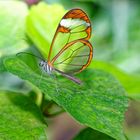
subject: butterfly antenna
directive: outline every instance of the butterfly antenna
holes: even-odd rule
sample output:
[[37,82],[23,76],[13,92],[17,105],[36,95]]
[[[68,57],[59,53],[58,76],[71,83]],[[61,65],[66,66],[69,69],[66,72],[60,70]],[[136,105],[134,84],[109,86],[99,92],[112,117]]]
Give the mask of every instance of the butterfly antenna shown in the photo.
[[30,53],[26,52],[20,52],[15,55],[18,56],[21,54],[27,54],[33,56],[42,60],[43,60],[43,58]]

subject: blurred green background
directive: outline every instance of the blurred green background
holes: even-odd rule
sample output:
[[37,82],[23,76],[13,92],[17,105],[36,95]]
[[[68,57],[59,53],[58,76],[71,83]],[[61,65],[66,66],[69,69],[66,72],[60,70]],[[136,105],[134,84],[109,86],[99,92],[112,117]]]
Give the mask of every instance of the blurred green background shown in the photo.
[[[93,67],[105,70],[111,73],[118,78],[125,88],[128,93],[129,97],[133,99],[130,100],[130,106],[126,114],[126,118],[125,127],[126,133],[131,140],[140,140],[140,82],[140,54],[139,56],[140,48],[140,0],[76,0],[43,0],[48,4],[59,4],[67,10],[74,8],[80,8],[84,10],[88,15],[92,23],[92,36],[90,40],[94,48],[94,53],[92,67]],[[42,0],[22,0],[18,1],[12,0],[1,0],[0,5],[0,57],[13,54],[28,49],[30,45],[26,42],[27,40],[25,34],[25,18],[28,13],[28,8],[35,4],[39,3]],[[12,75],[3,72],[0,76],[0,89],[21,90],[24,92],[30,90],[30,87],[26,85],[23,81]],[[61,121],[65,118],[69,119],[63,116],[54,121]],[[52,29],[52,34],[54,34],[54,29]],[[75,124],[76,128],[80,127]],[[51,17],[50,20],[51,23]]]

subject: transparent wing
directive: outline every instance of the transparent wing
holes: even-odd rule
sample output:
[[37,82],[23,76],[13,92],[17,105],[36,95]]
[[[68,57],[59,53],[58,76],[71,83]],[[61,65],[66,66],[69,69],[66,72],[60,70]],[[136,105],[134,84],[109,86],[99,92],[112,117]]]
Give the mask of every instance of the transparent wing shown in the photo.
[[[88,40],[90,38],[91,34],[91,24],[89,19],[85,12],[84,12],[80,9],[72,9],[64,15],[64,16],[61,20],[59,24],[53,39],[52,42],[50,49],[48,58],[48,62],[52,62],[51,61],[61,50],[61,49],[71,42],[81,39]],[[63,59],[65,58],[60,57]]]
[[86,68],[90,63],[92,59],[93,53],[92,45],[86,40],[77,40],[79,41],[74,41],[67,44],[52,60],[51,63],[55,69],[59,69],[57,70],[64,72],[68,74],[72,74],[80,72]]

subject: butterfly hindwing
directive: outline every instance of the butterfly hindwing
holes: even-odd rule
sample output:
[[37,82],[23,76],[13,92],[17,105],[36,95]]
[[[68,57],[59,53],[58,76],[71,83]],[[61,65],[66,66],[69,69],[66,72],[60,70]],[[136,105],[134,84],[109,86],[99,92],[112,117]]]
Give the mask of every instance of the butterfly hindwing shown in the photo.
[[77,40],[79,41],[74,41],[69,43],[54,57],[52,61],[51,61],[55,69],[56,68],[60,70],[60,71],[64,71],[66,73],[71,74],[76,73],[81,71],[88,66],[90,61],[91,61],[93,53],[92,55],[92,47],[90,43],[88,41],[84,40]]

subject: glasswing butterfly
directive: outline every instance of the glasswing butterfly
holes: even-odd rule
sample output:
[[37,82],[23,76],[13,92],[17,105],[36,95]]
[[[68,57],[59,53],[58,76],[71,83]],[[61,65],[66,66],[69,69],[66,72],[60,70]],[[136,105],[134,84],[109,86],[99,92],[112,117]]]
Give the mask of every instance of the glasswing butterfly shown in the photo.
[[[66,77],[71,80],[79,84],[82,82],[78,79],[72,76],[73,75],[82,71],[89,65],[92,59],[93,55],[93,49],[91,43],[88,41],[91,35],[91,25],[90,21],[88,17],[84,11],[80,9],[73,9],[69,11],[62,17],[62,18],[58,26],[51,44],[47,60],[44,60],[40,58],[41,60],[39,64],[41,68],[42,68],[49,74],[51,74],[53,70],[54,71],[55,71]],[[30,53],[25,53],[28,54]]]

